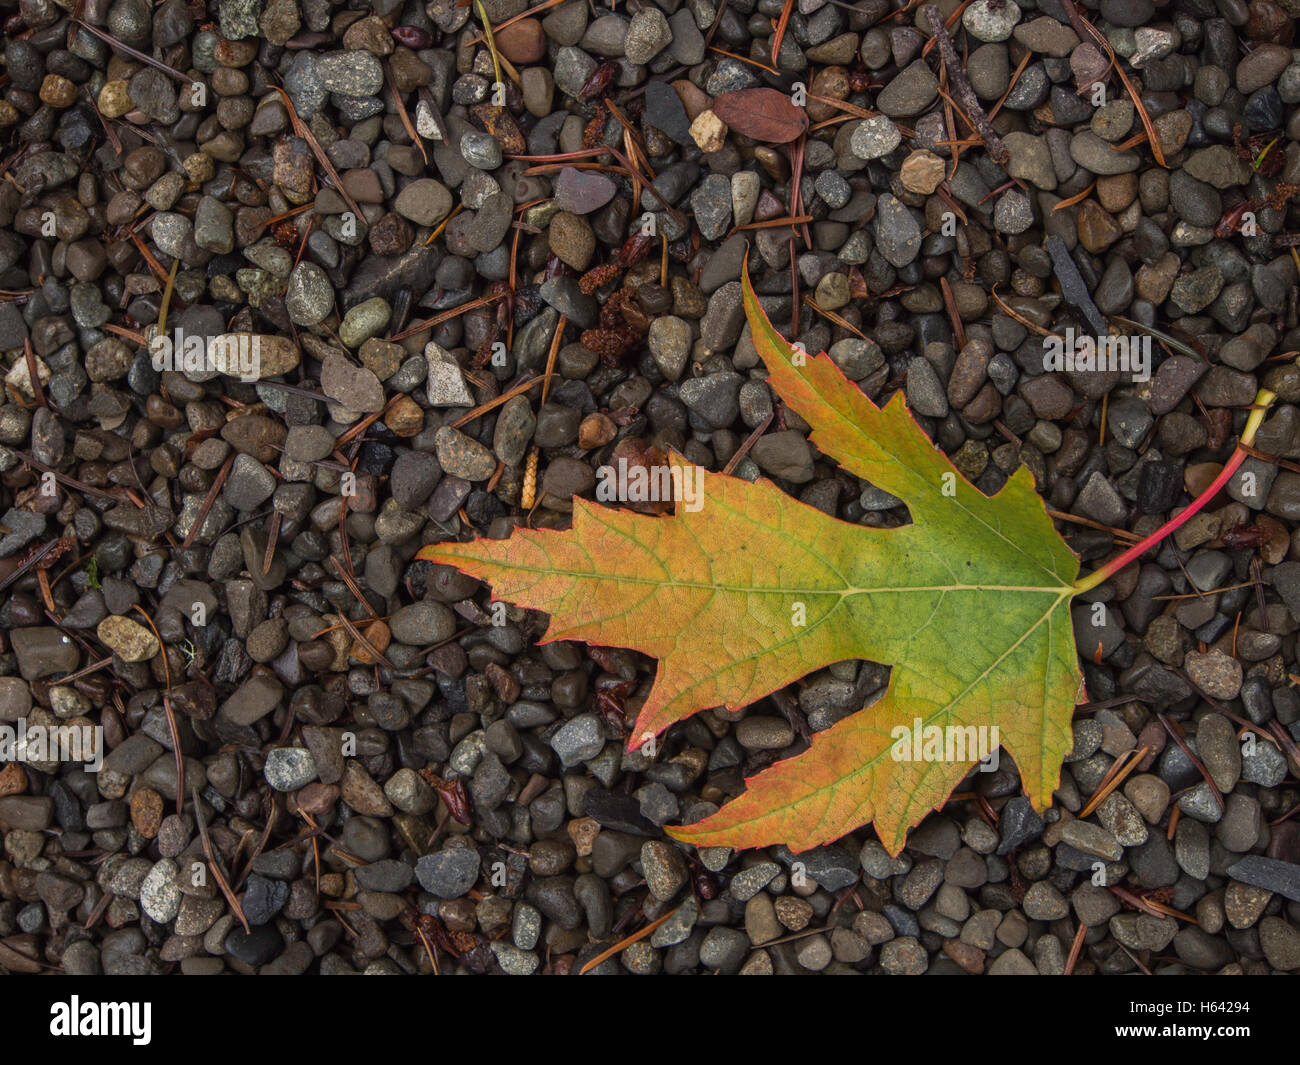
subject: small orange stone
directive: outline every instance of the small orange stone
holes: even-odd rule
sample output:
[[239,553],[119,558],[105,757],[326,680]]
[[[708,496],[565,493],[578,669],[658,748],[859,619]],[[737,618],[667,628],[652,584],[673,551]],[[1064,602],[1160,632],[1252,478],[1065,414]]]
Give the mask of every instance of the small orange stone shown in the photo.
[[578,440],[580,448],[591,449],[601,447],[613,440],[617,433],[617,427],[611,418],[600,412],[594,412],[584,419],[579,428]]
[[978,948],[955,939],[949,939],[944,942],[943,951],[951,959],[968,972],[977,975],[983,972],[985,960],[985,952]]
[[0,769],[0,797],[4,797],[23,793],[28,785],[26,775],[21,766],[15,762],[10,762]]
[[425,413],[410,396],[403,395],[393,406],[384,419],[385,424],[399,437],[408,438],[418,434],[424,426]]
[[130,813],[133,826],[147,839],[154,839],[157,835],[162,821],[164,804],[162,796],[157,792],[148,788],[142,788],[133,795],[130,801]]
[[[381,655],[385,652],[391,641],[391,633],[388,626],[384,622],[374,621],[360,630],[367,642]],[[350,652],[351,657],[361,663],[367,665],[374,664],[377,660],[371,652],[360,640],[353,642]]]
[[595,840],[601,830],[600,824],[590,817],[584,817],[572,821],[568,824],[567,829],[575,846],[577,857],[587,857],[591,855]]
[[931,195],[946,176],[946,165],[943,159],[928,150],[918,150],[912,152],[904,161],[900,171],[900,179],[903,185],[908,191],[924,195]]

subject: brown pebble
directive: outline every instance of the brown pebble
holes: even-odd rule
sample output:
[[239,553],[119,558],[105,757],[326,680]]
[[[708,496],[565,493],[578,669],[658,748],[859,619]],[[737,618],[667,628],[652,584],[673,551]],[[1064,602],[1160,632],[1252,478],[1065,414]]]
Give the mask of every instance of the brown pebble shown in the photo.
[[321,815],[330,810],[338,800],[340,793],[337,785],[312,782],[305,786],[296,793],[296,803],[299,810],[313,816]]
[[956,939],[948,939],[943,942],[943,950],[945,954],[963,969],[970,973],[978,975],[983,972],[985,960],[985,952],[979,948]]
[[425,413],[410,396],[401,396],[382,420],[398,437],[407,438],[417,435],[424,426]]
[[152,839],[157,836],[162,822],[164,805],[163,797],[157,792],[148,788],[141,788],[130,799],[130,814],[133,826],[147,839]]
[[497,30],[494,36],[495,42],[502,55],[515,64],[530,64],[539,62],[546,54],[546,39],[541,22],[533,18],[526,18]]
[[555,215],[550,224],[548,235],[551,252],[566,264],[579,271],[586,270],[595,252],[595,237],[589,224],[583,217],[562,211]]
[[399,255],[408,250],[413,240],[414,234],[410,223],[398,214],[388,213],[378,220],[369,230],[368,239],[372,251],[378,255]]
[[1099,254],[1103,252],[1120,237],[1121,231],[1118,222],[1095,201],[1088,199],[1080,205],[1077,221],[1078,240],[1090,253]]
[[617,426],[608,416],[600,412],[595,412],[585,417],[579,428],[578,445],[584,449],[592,449],[600,447],[610,442],[617,433]]
[[583,817],[569,822],[567,830],[574,844],[578,857],[587,857],[591,855],[596,837],[600,834],[601,828],[600,824],[590,817]]
[[[391,641],[391,633],[389,628],[383,621],[374,621],[360,630],[367,643],[381,655],[385,652]],[[354,640],[350,652],[352,658],[364,665],[376,664],[377,660],[374,654],[359,640]]]
[[26,775],[21,765],[15,762],[11,762],[0,768],[0,797],[4,797],[23,793],[26,789],[27,783]]
[[904,187],[909,191],[926,195],[931,195],[946,176],[946,165],[940,157],[927,150],[918,150],[913,152],[905,159],[900,171],[900,179]]
[[56,108],[65,108],[70,106],[76,101],[77,87],[69,78],[54,74],[47,74],[42,82],[39,93],[39,97],[42,102]]
[[382,186],[376,171],[369,169],[352,169],[342,175],[342,187],[358,204],[365,203],[381,204],[385,201]]

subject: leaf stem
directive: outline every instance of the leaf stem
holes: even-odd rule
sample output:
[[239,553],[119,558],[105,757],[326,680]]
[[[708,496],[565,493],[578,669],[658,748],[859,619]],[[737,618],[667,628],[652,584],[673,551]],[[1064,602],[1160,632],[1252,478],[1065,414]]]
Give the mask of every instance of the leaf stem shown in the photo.
[[1075,595],[1091,590],[1108,579],[1187,522],[1216,496],[1248,456],[1245,449],[1252,446],[1258,429],[1266,413],[1276,398],[1275,393],[1262,388],[1257,395],[1237,447],[1215,480],[1186,508],[1152,533],[1094,572],[1076,581],[1073,587]]

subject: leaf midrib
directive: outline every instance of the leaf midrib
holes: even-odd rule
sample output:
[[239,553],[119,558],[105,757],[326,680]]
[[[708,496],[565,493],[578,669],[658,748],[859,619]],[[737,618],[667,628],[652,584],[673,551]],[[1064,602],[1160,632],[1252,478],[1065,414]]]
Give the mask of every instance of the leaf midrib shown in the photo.
[[647,576],[633,576],[596,571],[568,570],[514,564],[494,559],[490,561],[495,568],[545,577],[560,577],[591,580],[611,581],[621,584],[650,584],[665,588],[702,590],[749,595],[833,595],[845,598],[858,595],[879,594],[896,594],[970,591],[979,592],[1011,592],[1021,594],[1045,594],[1062,597],[1072,589],[1068,585],[1032,586],[990,584],[967,584],[826,588],[760,587]]

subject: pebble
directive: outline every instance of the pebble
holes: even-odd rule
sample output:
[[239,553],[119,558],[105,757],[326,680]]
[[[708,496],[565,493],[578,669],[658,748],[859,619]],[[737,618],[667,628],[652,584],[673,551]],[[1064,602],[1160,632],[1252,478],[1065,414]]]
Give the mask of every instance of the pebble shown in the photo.
[[559,757],[563,765],[570,767],[592,759],[604,749],[605,737],[599,718],[593,714],[580,714],[567,722],[551,739],[551,747]]
[[917,59],[898,73],[878,95],[876,103],[879,110],[891,118],[911,118],[923,113],[938,96],[938,80],[924,60]]
[[490,477],[496,468],[496,459],[488,448],[456,429],[445,426],[438,430],[435,441],[439,463],[445,472],[468,481],[483,481]]
[[642,846],[640,855],[648,889],[653,897],[665,902],[673,899],[687,880],[688,872],[684,858],[676,847],[663,841],[648,840]]
[[148,628],[129,618],[111,615],[99,623],[96,634],[101,641],[112,650],[117,657],[127,663],[144,662],[156,656],[160,650],[158,640]]
[[855,126],[850,141],[850,149],[856,157],[864,161],[871,161],[887,155],[901,144],[902,135],[897,126],[886,115],[880,115],[862,121]]
[[162,858],[154,864],[141,883],[139,897],[141,908],[150,919],[160,925],[166,925],[176,919],[182,904],[182,892],[175,884],[178,871],[178,864],[170,858]]
[[412,646],[422,646],[442,642],[455,632],[455,620],[450,609],[443,604],[432,600],[426,600],[402,607],[390,617],[389,625],[393,638],[399,642]]
[[316,264],[309,262],[301,262],[293,269],[284,298],[285,307],[294,323],[303,326],[311,326],[322,322],[334,307],[334,289],[325,272]]
[[1242,665],[1219,650],[1213,650],[1206,654],[1189,652],[1184,661],[1184,667],[1192,681],[1201,691],[1214,698],[1226,700],[1235,698],[1240,690],[1243,677]]
[[563,262],[579,271],[584,271],[590,263],[595,251],[595,237],[589,224],[581,215],[560,210],[552,219],[548,233],[551,252]]
[[668,381],[677,381],[684,371],[690,355],[692,332],[689,323],[678,317],[669,315],[657,318],[651,322],[648,333],[647,344],[658,368]]
[[878,201],[874,232],[879,252],[895,267],[904,267],[913,261],[921,250],[921,232],[919,224],[903,203],[891,195],[885,194]]
[[458,899],[467,894],[479,878],[480,860],[478,852],[471,847],[447,847],[439,851],[425,855],[418,860],[415,867],[415,874],[422,888],[440,899]]
[[316,764],[310,752],[304,748],[290,747],[274,748],[267,756],[263,773],[271,787],[280,792],[290,792],[303,787],[317,777]]
[[1061,839],[1076,849],[1088,854],[1111,861],[1119,861],[1123,855],[1123,849],[1112,834],[1099,826],[1084,821],[1072,820],[1061,829]]
[[405,185],[394,200],[394,209],[405,218],[419,226],[435,226],[450,214],[454,205],[452,194],[444,185],[432,178],[422,178]]
[[925,195],[931,195],[946,176],[946,165],[941,158],[926,150],[919,150],[911,153],[904,161],[900,171],[900,180],[908,191]]
[[1074,135],[1070,142],[1069,151],[1071,158],[1081,167],[1097,175],[1112,175],[1128,173],[1138,169],[1140,159],[1137,153],[1128,150],[1116,151],[1093,130],[1084,130]]
[[426,388],[430,404],[435,407],[472,407],[474,401],[465,382],[461,367],[450,353],[435,342],[431,341],[425,346],[425,355],[428,365]]
[[340,405],[357,413],[377,412],[383,410],[385,405],[384,390],[376,375],[371,371],[348,361],[343,355],[332,352],[324,359],[321,374],[321,388],[324,393]]
[[973,37],[982,42],[997,42],[1009,39],[1021,18],[1021,8],[1012,0],[976,0],[965,8],[962,18],[962,25]]
[[223,946],[226,953],[247,965],[255,967],[263,965],[279,954],[284,946],[283,936],[274,924],[262,924],[245,933],[241,927],[235,927],[226,936]]
[[323,91],[354,97],[375,96],[381,91],[383,84],[383,72],[379,60],[367,52],[349,50],[329,53],[319,56],[316,63],[316,75]]
[[663,12],[658,7],[644,7],[633,16],[624,40],[624,53],[628,62],[643,65],[648,63],[673,41],[673,33]]
[[339,326],[339,338],[348,348],[358,348],[367,340],[380,335],[387,326],[391,318],[391,308],[387,300],[380,297],[375,297],[356,305],[347,312]]
[[616,187],[610,179],[601,174],[565,167],[559,174],[554,183],[555,202],[560,211],[576,215],[588,215],[605,206],[616,195]]

